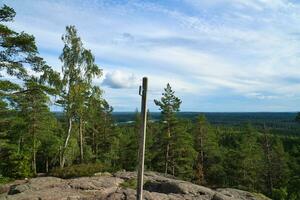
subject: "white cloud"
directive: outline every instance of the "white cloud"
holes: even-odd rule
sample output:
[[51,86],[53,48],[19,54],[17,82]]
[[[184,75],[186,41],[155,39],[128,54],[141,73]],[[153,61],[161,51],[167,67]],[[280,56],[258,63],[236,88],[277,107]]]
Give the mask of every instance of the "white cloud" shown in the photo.
[[[185,98],[191,98],[209,96],[223,89],[228,95],[233,94],[252,99],[272,100],[271,96],[277,96],[282,99],[292,93],[296,96],[300,96],[298,83],[286,81],[286,79],[300,77],[299,65],[300,61],[299,55],[300,49],[299,41],[300,23],[299,5],[286,0],[186,0],[188,9],[151,3],[144,1],[132,1],[122,4],[104,3],[100,1],[89,2],[77,0],[33,2],[29,0],[19,1],[6,1],[16,7],[17,17],[13,25],[17,30],[24,30],[35,35],[43,57],[59,70],[61,63],[57,60],[63,45],[60,38],[64,31],[65,25],[75,24],[86,48],[90,48],[96,57],[96,62],[103,68],[105,73],[103,83],[107,90],[105,95],[112,101],[114,106],[120,103],[116,98],[127,96],[135,100],[136,90],[142,76],[148,76],[151,89],[150,98],[156,98],[160,95],[163,88],[169,82],[177,93]],[[198,12],[188,12],[196,8]],[[122,88],[122,90],[116,90],[112,88]],[[99,85],[102,80],[96,80]]]
[[136,76],[132,73],[127,73],[123,71],[118,70],[114,70],[116,71],[106,73],[105,76],[105,77],[102,83],[105,86],[116,89],[128,88],[132,88],[137,87],[139,82]]
[[293,5],[292,3],[287,0],[205,0],[201,1],[193,0],[186,0],[186,2],[198,7],[204,7],[202,6],[209,7],[214,7],[220,5],[226,6],[230,5],[238,9],[244,9],[244,8],[248,9],[252,9],[256,11],[262,11],[265,9],[276,9],[274,10],[280,9],[284,9],[288,7]]

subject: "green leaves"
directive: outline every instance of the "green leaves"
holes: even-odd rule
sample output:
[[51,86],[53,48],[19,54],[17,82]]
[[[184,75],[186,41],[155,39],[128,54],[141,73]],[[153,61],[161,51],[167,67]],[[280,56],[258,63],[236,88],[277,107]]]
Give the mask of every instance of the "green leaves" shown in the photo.
[[12,21],[16,14],[16,13],[13,8],[10,7],[4,4],[4,5],[0,10],[0,22],[5,22]]
[[[69,123],[68,127],[68,131],[65,143],[67,145],[72,130],[74,125],[78,126],[79,137],[78,142],[80,149],[80,160],[83,161],[84,155],[87,150],[85,146],[85,136],[87,129],[83,124],[88,124],[93,130],[96,122],[91,117],[98,117],[93,115],[95,113],[100,114],[96,111],[104,112],[102,108],[109,107],[106,101],[101,98],[102,92],[100,88],[92,85],[92,78],[99,77],[102,75],[102,70],[95,64],[95,60],[90,50],[84,48],[80,38],[77,34],[76,26],[66,26],[66,34],[61,37],[65,45],[59,59],[63,62],[62,73],[63,71],[63,78],[61,82],[61,99],[56,102],[60,103],[64,108],[68,121],[74,121],[73,125]],[[96,110],[93,110],[96,104],[98,106]]]

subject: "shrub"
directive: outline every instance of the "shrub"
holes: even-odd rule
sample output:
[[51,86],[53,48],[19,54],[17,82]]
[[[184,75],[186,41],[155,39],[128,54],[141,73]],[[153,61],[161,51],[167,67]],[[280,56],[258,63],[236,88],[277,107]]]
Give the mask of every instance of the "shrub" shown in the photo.
[[3,184],[5,184],[13,181],[13,179],[8,177],[3,177],[0,173],[0,185]]
[[96,172],[100,172],[105,170],[104,164],[96,163],[94,164],[83,164],[73,165],[63,168],[53,168],[55,169],[51,170],[50,175],[61,178],[65,178],[65,179],[78,177],[89,176],[93,176]]
[[13,153],[9,155],[9,160],[2,165],[3,174],[8,177],[15,178],[15,179],[22,178],[31,177],[32,175],[30,161],[30,157],[29,155],[14,153]]
[[137,179],[136,178],[132,178],[132,179],[125,180],[124,182],[120,184],[121,187],[126,188],[136,189],[137,187]]
[[283,200],[287,199],[288,193],[287,194],[287,189],[285,188],[281,188],[277,189],[275,188],[272,193],[273,193],[272,195],[274,200]]
[[[136,189],[137,187],[137,179],[135,178],[130,178],[132,179],[128,179],[126,180],[122,183],[119,185],[123,188],[127,188]],[[144,180],[143,184],[145,188],[145,184],[146,185],[151,182],[147,181]]]

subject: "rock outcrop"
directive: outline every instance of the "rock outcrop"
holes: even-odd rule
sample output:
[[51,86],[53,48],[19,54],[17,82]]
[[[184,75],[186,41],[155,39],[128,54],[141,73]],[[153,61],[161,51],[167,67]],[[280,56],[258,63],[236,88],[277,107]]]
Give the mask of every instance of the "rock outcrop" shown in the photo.
[[[92,177],[85,177],[70,179],[63,179],[52,177],[41,177],[20,181],[16,181],[12,183],[0,186],[0,200],[105,200],[136,200],[136,192],[133,187],[135,186],[126,183],[135,183],[136,173],[132,172],[118,172],[113,175],[106,173],[103,174],[99,173]],[[235,189],[226,188],[214,190],[170,177],[166,177],[158,173],[152,172],[145,172],[144,199],[151,200],[224,200],[269,200],[262,195],[255,194],[248,192]]]

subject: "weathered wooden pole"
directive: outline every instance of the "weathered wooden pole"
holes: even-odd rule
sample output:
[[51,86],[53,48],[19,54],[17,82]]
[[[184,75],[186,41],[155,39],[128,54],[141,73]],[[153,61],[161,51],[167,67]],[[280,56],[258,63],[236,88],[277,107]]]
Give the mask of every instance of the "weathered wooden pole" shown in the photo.
[[139,152],[138,156],[139,156],[138,160],[139,164],[138,166],[137,189],[137,200],[142,200],[143,198],[143,182],[144,168],[145,148],[146,131],[147,121],[147,105],[146,103],[147,99],[147,95],[148,81],[147,77],[143,77],[142,88],[140,88],[140,95],[142,96],[141,109],[141,119],[142,117],[141,124],[140,134],[139,147]]

